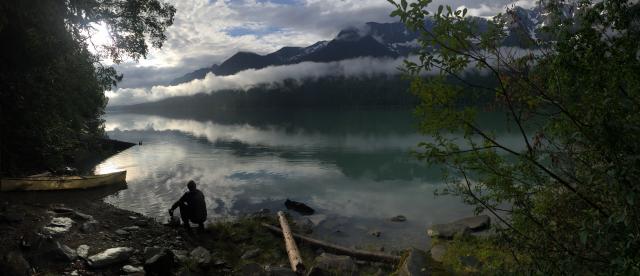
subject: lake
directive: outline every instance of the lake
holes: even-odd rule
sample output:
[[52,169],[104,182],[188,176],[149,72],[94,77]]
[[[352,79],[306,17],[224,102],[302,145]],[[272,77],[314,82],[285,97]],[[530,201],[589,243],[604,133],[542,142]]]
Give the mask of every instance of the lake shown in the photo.
[[[285,209],[284,202],[287,198],[306,203],[317,211],[315,219],[325,218],[313,233],[315,237],[350,246],[356,245],[368,249],[380,247],[400,249],[410,246],[427,247],[429,242],[425,227],[435,223],[443,223],[472,214],[472,208],[463,204],[458,198],[434,195],[435,190],[443,187],[440,168],[430,167],[416,160],[410,153],[419,142],[428,139],[417,132],[416,121],[411,112],[406,110],[370,110],[302,110],[287,112],[266,111],[238,112],[190,115],[152,115],[121,113],[108,113],[104,116],[107,134],[113,139],[141,143],[112,157],[95,167],[96,174],[127,169],[128,188],[106,198],[107,203],[165,221],[169,207],[186,191],[186,182],[192,179],[196,181],[206,198],[210,221],[231,218],[265,208],[275,211]],[[408,219],[404,222],[392,222],[389,218],[401,214]],[[382,231],[380,238],[370,235],[370,231]],[[502,139],[510,140],[507,130],[503,130]]]

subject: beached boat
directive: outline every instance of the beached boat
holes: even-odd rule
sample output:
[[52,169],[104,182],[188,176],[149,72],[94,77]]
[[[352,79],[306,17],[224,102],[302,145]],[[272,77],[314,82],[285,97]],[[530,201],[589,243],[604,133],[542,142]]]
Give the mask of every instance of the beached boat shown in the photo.
[[33,176],[17,178],[2,178],[0,184],[0,191],[25,191],[48,190],[59,190],[80,189],[84,189],[110,185],[117,184],[121,184],[125,183],[126,175],[126,171],[121,171],[112,173],[98,175],[80,176]]

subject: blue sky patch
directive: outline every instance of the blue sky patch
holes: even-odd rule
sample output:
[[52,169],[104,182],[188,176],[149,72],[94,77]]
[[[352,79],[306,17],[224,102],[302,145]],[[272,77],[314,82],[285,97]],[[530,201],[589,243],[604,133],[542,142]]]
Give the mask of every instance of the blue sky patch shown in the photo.
[[226,28],[226,33],[232,37],[236,37],[246,35],[254,35],[259,37],[262,36],[278,32],[282,30],[282,28],[274,27],[270,26],[268,27],[260,28],[256,29],[243,27],[234,27],[227,29]]

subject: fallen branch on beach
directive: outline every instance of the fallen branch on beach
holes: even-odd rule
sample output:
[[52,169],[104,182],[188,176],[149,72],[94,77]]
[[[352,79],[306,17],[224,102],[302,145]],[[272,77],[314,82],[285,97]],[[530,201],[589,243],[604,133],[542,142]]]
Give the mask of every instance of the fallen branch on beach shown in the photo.
[[281,231],[283,235],[285,242],[286,249],[290,262],[292,270],[297,273],[300,274],[304,272],[305,268],[302,262],[299,251],[295,242],[291,231],[288,224],[285,216],[283,212],[279,210],[278,215],[280,224],[282,229]]
[[[332,252],[338,254],[346,255],[362,260],[380,262],[395,264],[399,263],[400,259],[400,256],[387,255],[381,253],[352,249],[319,240],[295,233],[291,233],[293,237],[297,239],[302,242],[309,244],[313,246],[320,247],[327,251]],[[272,225],[265,223],[261,225],[275,233],[281,234],[283,233],[282,229]]]

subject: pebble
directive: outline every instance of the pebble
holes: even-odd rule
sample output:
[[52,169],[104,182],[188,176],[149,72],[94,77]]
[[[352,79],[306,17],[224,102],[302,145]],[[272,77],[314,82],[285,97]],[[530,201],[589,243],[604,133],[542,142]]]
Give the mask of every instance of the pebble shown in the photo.
[[129,231],[136,231],[142,229],[138,226],[130,226],[122,228],[122,230]]
[[84,244],[83,244],[79,246],[78,247],[76,250],[77,255],[78,253],[78,257],[85,259],[89,256],[89,251],[90,247],[88,245]]

